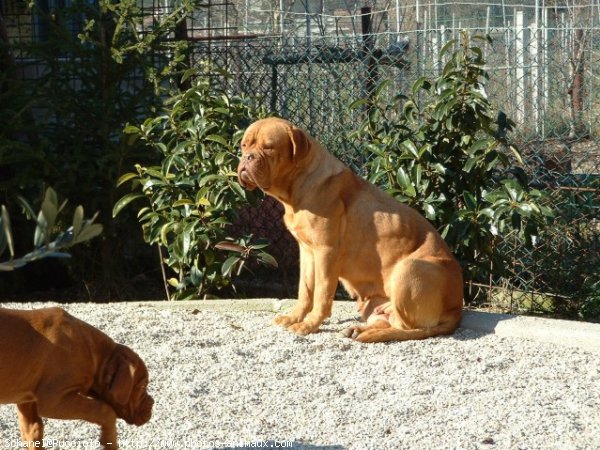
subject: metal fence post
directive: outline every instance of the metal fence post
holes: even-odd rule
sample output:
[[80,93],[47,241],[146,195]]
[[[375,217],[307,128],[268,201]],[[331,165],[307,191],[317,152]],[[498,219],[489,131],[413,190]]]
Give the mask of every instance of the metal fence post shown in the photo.
[[366,7],[361,7],[361,19],[363,43],[363,49],[366,66],[366,78],[365,83],[366,97],[369,102],[366,111],[368,115],[373,105],[375,89],[376,89],[378,76],[377,62],[374,56],[375,42],[376,37],[372,32],[372,12],[371,7],[364,6]]

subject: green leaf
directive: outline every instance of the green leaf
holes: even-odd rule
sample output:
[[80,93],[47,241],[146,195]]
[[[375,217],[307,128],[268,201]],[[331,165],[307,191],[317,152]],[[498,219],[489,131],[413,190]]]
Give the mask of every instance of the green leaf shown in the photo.
[[219,135],[212,134],[205,137],[205,139],[214,142],[218,143],[223,146],[229,148],[229,144],[226,139]]
[[211,205],[210,201],[205,197],[199,197],[201,198],[196,198],[196,205],[199,206],[210,207]]
[[380,82],[376,88],[375,93],[375,98],[377,98],[381,97],[382,93],[392,85],[392,80],[390,79],[384,79],[384,80]]
[[264,264],[274,268],[278,268],[278,264],[275,258],[271,255],[267,253],[263,252],[261,252],[258,257],[259,261],[260,261]]
[[493,220],[495,216],[495,213],[493,208],[488,208],[485,208],[480,211],[480,215],[482,215],[488,217],[488,218]]
[[406,150],[408,150],[417,160],[419,157],[419,153],[415,144],[415,143],[410,140],[406,140],[402,142],[401,146]]
[[134,179],[139,178],[139,174],[135,173],[125,173],[118,179],[116,185],[117,187],[132,179]]
[[433,163],[435,164],[431,164],[431,168],[435,170],[438,173],[442,175],[444,175],[447,173],[447,169],[443,164],[439,163]]
[[177,207],[187,205],[194,205],[194,203],[191,199],[185,198],[173,202],[172,207]]
[[141,132],[140,128],[139,128],[136,126],[129,124],[127,124],[123,130],[123,133],[128,134],[140,134]]
[[470,173],[475,166],[480,162],[481,158],[479,157],[471,157],[469,158],[468,158],[463,168],[466,173]]
[[51,231],[54,225],[58,211],[58,203],[57,196],[55,192],[52,188],[47,188],[45,196],[41,208],[45,219],[47,224],[47,230]]
[[2,204],[1,208],[2,230],[9,250],[10,258],[14,258],[15,253],[14,248],[14,244],[12,232],[11,227],[9,214],[5,206]]
[[36,214],[32,207],[29,203],[25,198],[21,196],[17,196],[17,199],[21,205],[26,215],[29,220],[35,220],[36,216]]
[[518,210],[523,216],[527,217],[531,217],[533,213],[534,212],[532,206],[526,203],[522,203],[524,204],[520,204],[517,208]]
[[234,192],[241,198],[245,198],[245,192],[242,188],[239,183],[233,181],[229,181],[228,184],[232,190]]
[[467,209],[472,211],[477,209],[477,202],[473,194],[467,191],[466,191],[464,192],[463,193],[463,198]]
[[72,225],[73,229],[73,235],[76,239],[81,229],[84,215],[84,210],[83,208],[80,204],[75,210],[74,212]]
[[61,258],[65,259],[66,258],[71,258],[71,256],[69,253],[61,252],[47,252],[43,254],[44,259],[45,258],[47,257],[56,258]]
[[430,86],[430,84],[429,80],[425,77],[419,77],[413,84],[412,88],[413,96],[417,97],[421,89],[429,90]]
[[431,220],[435,219],[436,215],[436,212],[434,207],[430,204],[424,204],[423,206],[423,210],[427,219]]
[[84,227],[73,242],[73,244],[83,242],[91,239],[101,234],[103,230],[103,226],[99,224],[90,224]]
[[482,150],[488,149],[490,147],[491,141],[488,139],[478,139],[478,140],[468,147],[467,154],[472,155]]
[[191,67],[184,71],[184,72],[181,78],[181,83],[183,84],[184,83],[194,76],[198,75],[199,71],[197,67]]
[[523,192],[522,186],[514,180],[510,179],[504,181],[503,184],[506,191],[509,195],[511,200],[515,201],[519,201],[522,196]]
[[116,202],[113,208],[112,215],[114,219],[120,212],[123,208],[133,201],[140,198],[145,198],[144,194],[135,193],[131,193],[124,196]]
[[174,222],[170,222],[163,224],[160,229],[160,241],[164,247],[169,247],[168,234],[172,229],[173,223]]
[[233,270],[236,263],[240,262],[240,257],[238,256],[229,256],[231,257],[227,258],[221,267],[221,272],[224,277],[227,277],[231,276]]
[[5,272],[14,271],[15,267],[14,266],[11,262],[4,262],[0,263],[0,272]]
[[454,46],[459,42],[455,39],[448,41],[442,48],[439,53],[440,57],[442,57],[454,47]]
[[1,213],[0,215],[0,256],[3,254],[6,249],[8,244],[7,241],[3,225],[3,220],[1,217]]
[[39,211],[37,218],[37,223],[36,228],[34,232],[34,240],[33,244],[35,248],[42,246],[46,240],[48,232],[48,225],[45,217],[42,211]]
[[509,145],[509,148],[519,163],[519,164],[523,165],[524,164],[520,153],[513,145]]
[[195,286],[199,286],[202,282],[203,278],[203,274],[198,268],[196,265],[192,265],[190,269],[190,279],[193,285]]
[[358,109],[369,104],[369,101],[366,99],[358,99],[350,104],[349,107],[350,110]]
[[416,192],[414,187],[409,177],[403,167],[400,167],[397,171],[396,176],[397,182],[398,180],[399,185],[403,190],[405,194],[412,198],[416,196]]

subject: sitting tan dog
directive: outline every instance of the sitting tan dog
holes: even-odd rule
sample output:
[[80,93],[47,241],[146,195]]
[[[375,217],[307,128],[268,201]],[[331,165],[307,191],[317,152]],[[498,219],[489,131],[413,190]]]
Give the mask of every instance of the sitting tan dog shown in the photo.
[[130,424],[141,425],[149,421],[154,400],[147,393],[148,373],[144,363],[137,354],[127,347],[116,343],[105,334],[88,324],[70,315],[60,308],[53,308],[25,311],[0,308],[0,403],[16,403],[22,440],[42,449],[44,427],[42,417],[61,419],[80,419],[101,425],[101,444],[107,449],[117,449],[116,420],[118,416]]
[[368,324],[347,329],[344,334],[362,342],[419,339],[453,333],[461,321],[463,289],[462,272],[460,266],[437,231],[425,218],[358,176],[325,150],[304,131],[281,119],[271,118],[255,122],[246,130],[242,142],[242,155],[238,170],[238,177],[243,187],[250,190],[257,187],[280,201],[285,208],[284,223],[300,245],[300,277],[298,302],[289,314],[276,317],[274,322],[302,335],[316,332],[324,320],[331,315],[332,303],[339,279],[358,304],[358,309]]

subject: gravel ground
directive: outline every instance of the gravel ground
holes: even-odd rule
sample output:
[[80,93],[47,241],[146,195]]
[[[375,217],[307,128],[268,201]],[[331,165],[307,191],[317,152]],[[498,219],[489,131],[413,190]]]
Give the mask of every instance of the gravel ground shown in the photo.
[[[338,333],[356,320],[350,308],[337,308],[318,334],[301,338],[271,324],[272,311],[197,311],[192,306],[167,309],[150,305],[114,304],[72,304],[64,306],[70,313],[90,323],[137,351],[147,363],[151,378],[149,391],[156,401],[152,421],[139,428],[118,421],[121,449],[187,449],[283,448],[340,450],[347,449],[600,449],[600,354],[517,338],[505,338],[460,328],[453,336],[410,342],[384,344],[358,344]],[[59,444],[47,446],[54,449],[94,447],[99,434],[97,427],[83,422],[47,420],[45,437]],[[0,449],[16,448],[18,432],[14,406],[0,404]],[[2,305],[25,308],[42,305]]]

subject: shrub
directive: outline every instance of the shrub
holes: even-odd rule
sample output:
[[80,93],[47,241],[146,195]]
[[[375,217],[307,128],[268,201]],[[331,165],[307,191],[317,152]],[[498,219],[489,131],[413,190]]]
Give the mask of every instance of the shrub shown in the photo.
[[0,263],[0,271],[11,271],[33,261],[49,257],[69,257],[65,250],[75,245],[89,240],[99,235],[102,231],[102,225],[93,223],[98,214],[94,215],[91,219],[84,219],[84,211],[82,206],[78,206],[75,210],[71,226],[64,230],[59,227],[57,219],[63,210],[67,202],[66,200],[59,205],[57,196],[53,188],[48,188],[37,216],[28,201],[21,197],[19,200],[28,219],[33,220],[36,224],[33,240],[34,250],[19,258],[15,258],[15,252],[14,241],[9,214],[5,206],[1,206],[0,223],[0,257],[8,248],[9,254],[9,260]]
[[[415,82],[410,97],[400,94],[389,104],[383,94],[392,82],[386,81],[379,87],[366,119],[355,134],[363,143],[368,162],[367,169],[369,179],[382,187],[398,199],[417,209],[436,226],[464,267],[466,280],[487,280],[488,275],[502,275],[505,257],[497,245],[513,230],[525,245],[532,245],[540,227],[551,214],[543,192],[530,188],[517,149],[508,142],[506,134],[514,124],[500,113],[498,123],[484,89],[487,78],[481,49],[471,45],[469,37],[464,33],[457,49],[450,55],[441,75],[434,79],[421,78]],[[442,50],[439,58],[444,58],[458,42],[452,40]],[[355,102],[354,107],[365,106],[366,100]]]
[[[0,116],[10,118],[0,128],[0,193],[10,212],[17,207],[16,196],[21,195],[31,198],[40,194],[41,186],[50,185],[77,204],[83,204],[87,210],[99,211],[99,219],[105,226],[105,239],[95,241],[89,248],[75,250],[78,273],[87,281],[101,281],[110,291],[108,296],[121,295],[121,286],[113,290],[116,279],[128,276],[139,249],[118,237],[137,231],[135,217],[131,221],[111,219],[111,209],[118,197],[115,185],[120,174],[135,162],[148,162],[140,147],[128,146],[122,138],[123,126],[148,115],[160,102],[160,95],[165,83],[185,58],[185,45],[171,38],[177,26],[193,8],[195,0],[181,0],[166,14],[156,17],[151,26],[136,0],[91,2],[76,0],[48,11],[43,2],[30,2],[41,34],[37,40],[24,39],[20,45],[0,41],[0,53],[19,54],[25,58],[14,60],[9,57],[9,68],[0,74]],[[35,64],[37,76],[33,79],[19,80],[20,72],[31,73],[30,64]],[[13,214],[16,229],[22,217]]]
[[[256,254],[259,261],[275,266],[275,260],[263,250],[265,243],[253,243],[250,235],[236,240],[230,234],[230,227],[236,211],[246,203],[251,194],[241,188],[237,180],[236,168],[238,160],[237,147],[244,129],[255,115],[247,101],[239,97],[230,97],[226,92],[211,84],[208,74],[200,74],[186,91],[174,95],[166,102],[164,110],[158,115],[147,119],[139,126],[128,126],[126,132],[134,137],[140,138],[151,148],[159,153],[162,161],[159,166],[146,167],[138,164],[135,172],[123,174],[118,184],[131,182],[133,192],[122,197],[115,205],[113,213],[115,217],[126,205],[139,198],[145,198],[149,203],[138,211],[145,241],[157,245],[167,253],[160,259],[177,274],[167,282],[175,291],[174,298],[205,297],[231,285],[231,278],[240,272],[252,254]],[[185,83],[196,73],[191,70],[182,77]]]

